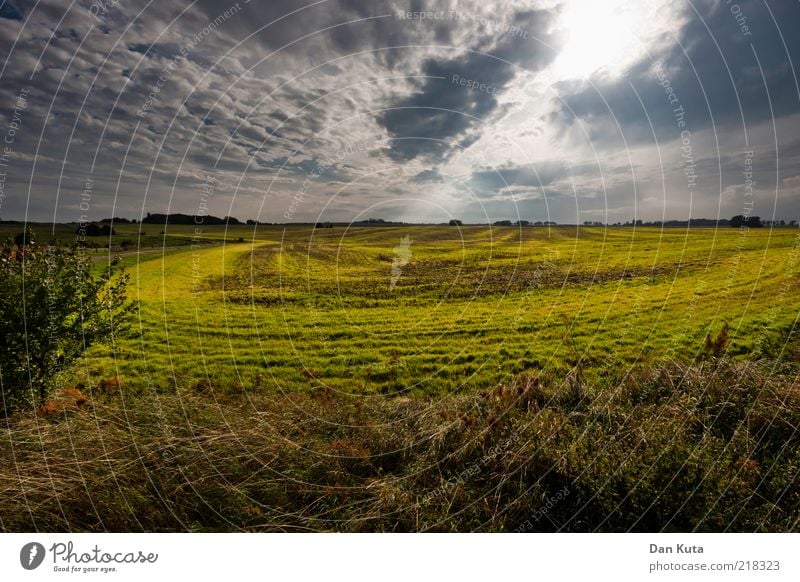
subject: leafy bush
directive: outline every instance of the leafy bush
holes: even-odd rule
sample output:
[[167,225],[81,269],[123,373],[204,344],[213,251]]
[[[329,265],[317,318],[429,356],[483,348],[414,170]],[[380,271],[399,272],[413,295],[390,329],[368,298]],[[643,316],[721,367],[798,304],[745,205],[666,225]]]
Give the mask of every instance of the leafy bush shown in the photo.
[[57,374],[72,364],[90,345],[111,340],[134,306],[126,302],[127,275],[117,276],[116,261],[98,275],[92,273],[90,264],[79,247],[41,246],[37,242],[30,229],[14,241],[8,240],[0,248],[0,378],[1,391],[0,414],[25,404],[43,404]]

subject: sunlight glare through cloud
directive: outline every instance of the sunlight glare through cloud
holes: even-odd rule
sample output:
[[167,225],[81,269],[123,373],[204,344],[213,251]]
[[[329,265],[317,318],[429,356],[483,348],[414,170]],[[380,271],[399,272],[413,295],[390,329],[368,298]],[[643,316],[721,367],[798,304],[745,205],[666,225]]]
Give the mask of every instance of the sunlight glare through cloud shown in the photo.
[[[552,66],[554,75],[560,80],[584,79],[600,71],[610,77],[618,77],[647,50],[649,44],[658,36],[669,30],[670,23],[660,8],[666,4],[661,0],[652,1],[642,0],[571,0],[564,8],[558,24],[566,36],[566,44]],[[673,9],[681,2],[670,2]]]

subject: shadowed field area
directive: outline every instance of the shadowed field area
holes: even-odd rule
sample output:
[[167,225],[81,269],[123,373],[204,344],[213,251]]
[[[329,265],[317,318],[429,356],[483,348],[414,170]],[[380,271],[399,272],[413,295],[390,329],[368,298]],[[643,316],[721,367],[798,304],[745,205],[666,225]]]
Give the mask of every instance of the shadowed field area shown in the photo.
[[118,385],[105,384],[91,391],[92,397],[74,392],[62,395],[45,418],[18,418],[0,433],[3,454],[0,475],[0,528],[8,530],[145,531],[738,531],[797,531],[800,495],[796,485],[800,470],[800,387],[794,378],[769,366],[707,362],[693,367],[674,365],[642,372],[602,389],[573,374],[564,380],[530,375],[488,391],[446,398],[351,398],[324,389],[215,401],[212,395],[185,391],[153,399],[120,398]]

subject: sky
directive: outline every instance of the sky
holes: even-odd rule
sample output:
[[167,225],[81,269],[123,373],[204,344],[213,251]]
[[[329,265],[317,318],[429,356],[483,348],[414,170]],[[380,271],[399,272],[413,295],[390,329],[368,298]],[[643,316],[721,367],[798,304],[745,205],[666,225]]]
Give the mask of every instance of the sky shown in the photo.
[[768,219],[800,219],[800,3],[794,0],[544,0],[540,1],[238,0],[159,1],[103,0],[0,0],[0,219],[61,222],[175,212],[274,222],[354,221],[375,218],[413,222],[525,220],[562,223],[681,220],[749,214]]

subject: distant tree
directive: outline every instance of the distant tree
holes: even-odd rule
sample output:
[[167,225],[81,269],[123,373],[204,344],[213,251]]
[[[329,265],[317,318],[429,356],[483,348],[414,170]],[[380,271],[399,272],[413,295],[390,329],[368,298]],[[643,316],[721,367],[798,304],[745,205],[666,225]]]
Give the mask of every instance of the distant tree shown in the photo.
[[164,214],[155,214],[147,213],[147,216],[140,222],[143,224],[161,224],[184,225],[200,225],[198,224],[211,225],[242,224],[234,217],[227,217],[221,218],[210,215],[189,215],[180,213]]
[[136,305],[126,302],[127,275],[119,273],[116,260],[99,275],[93,274],[79,247],[45,247],[38,245],[32,232],[28,229],[23,247],[8,239],[0,247],[0,397],[0,413],[7,413],[23,403],[43,404],[58,372],[65,369],[84,353],[89,346],[113,339],[114,333],[123,329],[127,318]]
[[737,228],[744,226],[754,228],[764,227],[759,216],[750,216],[736,215],[731,218],[729,222],[730,226]]
[[493,225],[496,226],[512,226],[512,221],[510,220],[498,220],[500,221],[495,221]]
[[463,224],[461,220],[453,219],[451,219],[448,224],[451,226],[462,226]]

